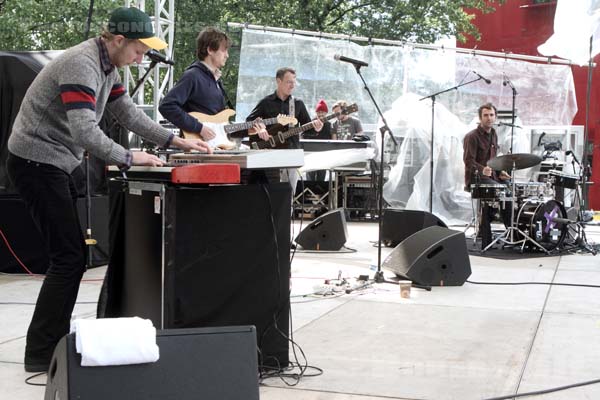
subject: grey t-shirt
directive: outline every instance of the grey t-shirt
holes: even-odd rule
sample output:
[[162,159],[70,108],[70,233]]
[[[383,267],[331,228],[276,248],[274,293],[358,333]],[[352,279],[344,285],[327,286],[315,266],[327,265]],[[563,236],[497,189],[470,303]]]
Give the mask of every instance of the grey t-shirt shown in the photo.
[[347,140],[351,139],[353,135],[363,132],[361,124],[359,120],[355,118],[350,116],[347,120],[343,121],[336,120],[333,125],[333,129],[332,133],[337,134],[337,139],[342,140]]

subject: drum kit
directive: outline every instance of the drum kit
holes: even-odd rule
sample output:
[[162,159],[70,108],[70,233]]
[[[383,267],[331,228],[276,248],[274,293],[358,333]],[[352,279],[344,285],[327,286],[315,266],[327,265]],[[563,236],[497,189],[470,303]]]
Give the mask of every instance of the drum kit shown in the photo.
[[[575,189],[580,200],[579,190],[581,183],[580,177],[557,170],[550,170],[543,182],[517,182],[513,179],[504,183],[475,183],[470,186],[472,198],[494,207],[498,207],[500,202],[506,207],[510,207],[510,224],[503,233],[482,250],[483,253],[499,242],[504,246],[520,247],[522,252],[527,246],[549,254],[561,250],[564,242],[569,233],[569,226],[579,222],[570,219],[562,202],[555,198],[556,191],[562,192],[564,188]],[[498,156],[488,161],[487,165],[497,171],[508,171],[511,176],[513,171],[533,167],[541,163],[541,157],[533,154],[521,153]]]

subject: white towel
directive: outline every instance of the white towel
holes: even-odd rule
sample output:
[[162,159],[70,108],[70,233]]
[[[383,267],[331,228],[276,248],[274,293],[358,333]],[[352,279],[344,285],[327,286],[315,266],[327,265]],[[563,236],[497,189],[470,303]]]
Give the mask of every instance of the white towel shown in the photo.
[[100,366],[134,364],[156,362],[159,358],[159,350],[156,344],[156,331],[150,320],[135,317],[129,318],[79,319],[72,321],[71,332],[76,332],[76,351],[82,355],[81,366]]

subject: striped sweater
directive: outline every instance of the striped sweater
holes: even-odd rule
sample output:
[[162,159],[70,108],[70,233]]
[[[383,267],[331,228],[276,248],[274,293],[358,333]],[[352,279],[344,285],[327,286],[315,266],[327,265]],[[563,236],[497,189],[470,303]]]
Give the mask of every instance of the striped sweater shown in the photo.
[[121,125],[154,143],[163,146],[169,144],[173,134],[162,128],[135,106],[121,82],[117,69],[108,64],[106,49],[99,38],[88,40],[65,51],[45,66],[28,89],[14,123],[8,146],[9,151],[16,156],[34,161],[54,165],[69,174],[82,163],[84,149],[113,165],[129,166],[131,162],[131,153],[123,147],[112,140],[99,128],[98,124],[105,110],[114,115]]

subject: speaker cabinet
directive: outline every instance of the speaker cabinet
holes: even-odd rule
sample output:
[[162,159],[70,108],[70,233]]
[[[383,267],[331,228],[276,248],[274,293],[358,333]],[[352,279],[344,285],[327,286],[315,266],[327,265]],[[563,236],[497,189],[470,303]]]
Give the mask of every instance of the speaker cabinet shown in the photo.
[[401,242],[383,262],[382,267],[392,271],[401,278],[410,280],[418,284],[430,286],[462,286],[471,274],[470,262],[467,250],[465,237],[463,232],[451,230],[443,227],[431,226],[415,233]]
[[387,246],[394,247],[411,235],[418,231],[431,226],[447,227],[445,223],[436,216],[428,212],[419,210],[410,210],[386,209],[383,214],[382,229],[381,235],[383,243]]
[[48,373],[44,400],[65,400],[84,399],[88,400],[129,399],[159,400],[168,399],[188,400],[197,399],[217,400],[230,399],[259,399],[257,354],[255,329],[251,326],[231,327],[187,329],[157,331],[157,343],[159,347],[160,359],[154,363],[99,367],[81,367],[81,355],[76,353],[75,344],[75,334],[69,334],[62,338],[55,349]]
[[330,250],[335,251],[341,249],[347,240],[347,230],[344,209],[336,209],[320,216],[313,221],[296,237],[295,242],[307,250]]
[[[264,185],[230,185],[184,186],[133,181],[125,182],[110,180],[111,222],[111,257],[98,307],[100,317],[140,317],[150,319],[157,328],[172,329],[242,325],[255,325],[257,332],[258,344],[262,357],[261,365],[282,368],[289,364],[289,341],[290,218],[291,188],[287,182]],[[162,204],[158,214],[157,204]]]

